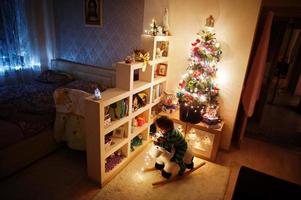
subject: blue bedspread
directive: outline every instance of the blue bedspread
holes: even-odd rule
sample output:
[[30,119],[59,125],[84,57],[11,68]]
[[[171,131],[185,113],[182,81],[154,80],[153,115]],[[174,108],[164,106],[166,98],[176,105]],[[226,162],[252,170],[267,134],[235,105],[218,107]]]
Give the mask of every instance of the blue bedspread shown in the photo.
[[[52,125],[54,121],[55,112],[54,101],[52,95],[55,89],[60,86],[57,84],[42,83],[34,80],[26,84],[14,85],[10,85],[0,86],[0,120],[4,120],[8,122],[7,127],[11,127],[12,123],[16,125],[22,132],[24,138],[34,135],[48,127]],[[13,143],[13,141],[9,141],[5,143],[8,144]],[[2,127],[4,133],[6,131],[5,127]],[[20,135],[20,133],[10,133],[15,134]],[[8,132],[11,130],[7,130]]]

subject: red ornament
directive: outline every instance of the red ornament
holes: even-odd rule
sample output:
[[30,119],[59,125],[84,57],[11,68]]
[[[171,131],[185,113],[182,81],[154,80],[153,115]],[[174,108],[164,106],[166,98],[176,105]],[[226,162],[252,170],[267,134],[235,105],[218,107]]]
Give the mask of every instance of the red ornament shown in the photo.
[[195,53],[199,50],[199,47],[194,47],[193,50],[194,54]]
[[198,76],[202,73],[200,72],[202,71],[198,70],[193,73],[193,77],[195,78],[200,77]]
[[183,80],[179,83],[179,87],[182,89],[185,88],[186,84],[187,83]]
[[219,88],[216,86],[214,86],[213,91],[214,89],[214,93],[218,93]]
[[196,43],[192,43],[192,46],[196,46]]
[[200,40],[198,39],[196,39],[196,43],[200,43]]
[[193,101],[193,97],[187,93],[185,93],[184,96],[185,101],[189,103]]

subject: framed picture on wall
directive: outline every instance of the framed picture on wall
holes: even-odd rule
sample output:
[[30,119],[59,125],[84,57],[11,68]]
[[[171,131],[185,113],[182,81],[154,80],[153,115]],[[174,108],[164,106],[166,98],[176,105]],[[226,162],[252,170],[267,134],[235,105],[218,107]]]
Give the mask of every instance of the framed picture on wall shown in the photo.
[[84,15],[85,25],[88,26],[102,27],[103,19],[103,0],[84,0]]

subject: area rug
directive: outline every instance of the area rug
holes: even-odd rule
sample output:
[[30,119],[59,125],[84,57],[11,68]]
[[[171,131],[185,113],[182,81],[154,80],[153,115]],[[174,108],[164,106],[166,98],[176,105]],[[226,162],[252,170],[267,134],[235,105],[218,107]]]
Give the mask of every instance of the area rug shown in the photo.
[[[142,172],[141,168],[145,167],[145,160],[147,153],[147,149],[139,155],[123,170],[110,182],[101,189],[93,199],[94,200],[142,200],[158,200],[162,199],[166,200],[170,199],[175,200],[216,200],[224,199],[230,173],[230,169],[207,161],[205,165],[188,176],[180,180],[163,185],[154,187],[152,186],[152,182],[162,179],[160,171]],[[199,159],[195,159],[196,164],[201,162],[204,160]],[[149,165],[153,165],[152,161]]]
[[252,199],[278,199],[283,197],[283,199],[299,199],[301,196],[301,186],[266,174],[260,172],[250,168],[242,166],[239,172],[239,176],[238,177],[233,195],[231,200]]

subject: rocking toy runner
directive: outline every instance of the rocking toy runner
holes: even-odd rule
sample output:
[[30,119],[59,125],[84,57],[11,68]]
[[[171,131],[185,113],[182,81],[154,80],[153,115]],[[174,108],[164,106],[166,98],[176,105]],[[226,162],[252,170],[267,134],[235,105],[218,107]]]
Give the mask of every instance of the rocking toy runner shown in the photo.
[[171,162],[170,159],[173,157],[174,151],[170,152],[167,151],[163,148],[156,145],[153,145],[150,150],[149,153],[151,157],[156,158],[156,163],[154,167],[146,168],[143,169],[143,172],[148,172],[152,171],[161,170],[161,174],[165,179],[153,182],[152,185],[155,186],[161,185],[178,180],[184,178],[201,167],[207,163],[203,162],[198,164],[199,165],[194,166],[193,161],[193,157],[191,153],[190,149],[188,149],[183,159],[185,164],[189,170],[190,171],[185,171],[182,175],[178,175],[179,170],[180,172],[180,167],[175,162]]
[[[156,163],[154,169],[162,170],[161,171],[161,175],[168,180],[154,182],[153,185],[158,185],[173,181],[179,179],[179,177],[183,177],[188,175],[203,165],[205,164],[203,163],[195,167],[194,166],[193,159],[194,157],[191,150],[181,132],[177,129],[175,129],[174,124],[172,120],[165,116],[161,116],[160,118],[156,119],[155,123],[158,131],[154,136],[154,140],[153,145],[149,153],[152,158],[156,158]],[[153,169],[147,169],[144,171],[152,171]],[[190,169],[191,170],[185,173],[186,169]]]

